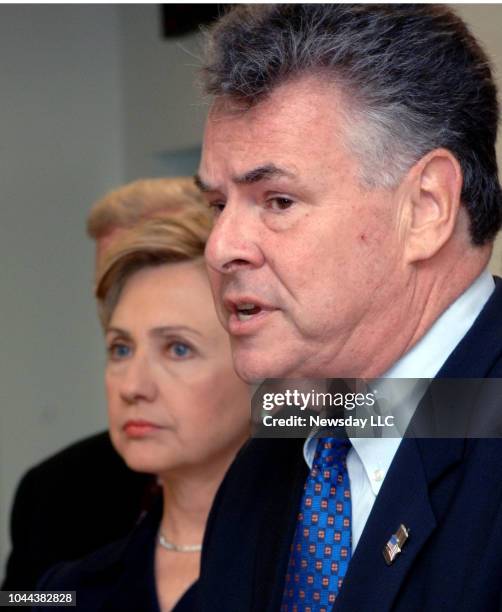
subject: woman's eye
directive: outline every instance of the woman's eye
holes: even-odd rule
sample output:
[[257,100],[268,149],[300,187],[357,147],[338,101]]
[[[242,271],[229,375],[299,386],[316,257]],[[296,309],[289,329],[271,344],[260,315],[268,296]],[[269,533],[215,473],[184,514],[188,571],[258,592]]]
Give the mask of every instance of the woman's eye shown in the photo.
[[285,197],[275,197],[267,200],[268,207],[272,210],[277,211],[283,211],[288,209],[295,203],[292,199]]
[[131,354],[131,347],[125,344],[119,343],[114,343],[108,347],[108,351],[109,357],[113,360],[120,360],[129,357]]
[[169,351],[172,356],[177,359],[183,359],[192,356],[192,348],[188,345],[182,342],[174,342],[169,345]]

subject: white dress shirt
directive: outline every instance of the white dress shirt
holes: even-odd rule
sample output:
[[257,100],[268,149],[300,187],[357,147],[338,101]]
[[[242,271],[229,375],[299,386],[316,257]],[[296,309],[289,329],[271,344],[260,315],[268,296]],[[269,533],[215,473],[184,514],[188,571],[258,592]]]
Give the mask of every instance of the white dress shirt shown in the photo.
[[[492,277],[486,269],[465,292],[443,312],[426,334],[420,339],[418,343],[390,368],[381,378],[390,378],[429,379],[434,378],[454,349],[470,328],[493,292],[495,285]],[[401,437],[384,437],[380,438],[351,438],[352,447],[347,455],[347,468],[350,481],[352,505],[352,552],[356,548],[376,498],[402,439]],[[389,401],[399,406],[401,427],[409,423],[425,389],[425,385],[421,391],[419,387],[411,391],[406,396],[395,397]],[[306,440],[304,447],[304,458],[311,469],[318,439],[313,435]],[[389,400],[388,386],[386,385],[386,399]],[[396,396],[400,390],[396,388]]]

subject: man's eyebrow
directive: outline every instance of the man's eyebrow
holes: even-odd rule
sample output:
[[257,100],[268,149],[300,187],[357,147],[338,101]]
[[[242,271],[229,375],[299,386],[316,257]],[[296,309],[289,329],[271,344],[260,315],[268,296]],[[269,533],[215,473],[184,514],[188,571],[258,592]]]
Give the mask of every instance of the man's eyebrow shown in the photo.
[[259,166],[241,175],[234,177],[233,181],[238,184],[250,184],[265,180],[269,180],[275,178],[280,178],[284,177],[291,178],[295,178],[295,175],[291,172],[285,169],[279,167],[272,163],[261,166]]
[[[240,175],[233,177],[232,181],[237,184],[251,184],[266,180],[270,180],[274,178],[280,178],[284,177],[289,178],[296,178],[296,175],[290,171],[279,167],[274,164],[270,163],[252,169]],[[204,182],[197,173],[194,177],[195,185],[203,192],[217,191],[218,189]]]

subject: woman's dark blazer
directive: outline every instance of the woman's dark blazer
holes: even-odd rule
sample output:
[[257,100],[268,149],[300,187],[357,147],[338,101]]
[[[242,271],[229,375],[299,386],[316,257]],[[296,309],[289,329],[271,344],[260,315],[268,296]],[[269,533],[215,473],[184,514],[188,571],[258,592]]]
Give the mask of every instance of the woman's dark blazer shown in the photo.
[[[162,512],[162,504],[158,503],[152,511],[145,515],[133,531],[126,537],[101,549],[78,561],[59,564],[47,572],[37,587],[40,590],[61,591],[76,590],[76,612],[159,612],[154,575],[154,561],[158,529]],[[196,582],[183,596],[174,609],[175,612],[195,612],[194,602],[196,587]],[[37,610],[48,609],[39,606]]]

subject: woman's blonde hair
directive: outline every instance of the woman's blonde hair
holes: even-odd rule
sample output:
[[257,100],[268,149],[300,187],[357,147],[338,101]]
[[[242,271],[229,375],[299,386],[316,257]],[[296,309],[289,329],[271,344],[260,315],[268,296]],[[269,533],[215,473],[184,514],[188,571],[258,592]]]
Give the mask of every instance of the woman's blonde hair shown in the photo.
[[132,227],[143,220],[161,214],[167,213],[175,215],[182,213],[190,206],[204,203],[200,191],[196,186],[192,177],[172,177],[170,178],[149,178],[137,180],[109,192],[93,204],[87,219],[87,232],[90,237],[97,240],[115,229]]
[[[95,292],[102,326],[106,329],[124,286],[132,274],[143,268],[177,262],[202,259],[206,242],[212,225],[212,216],[207,206],[201,200],[199,196],[195,198],[185,192],[183,201],[177,200],[174,207],[164,191],[162,196],[166,205],[162,210],[157,209],[154,217],[144,219],[127,228],[110,246],[98,266]],[[113,193],[115,197],[122,197],[120,189]],[[149,192],[154,193],[151,188],[154,181],[150,181]],[[127,186],[122,189],[126,192],[132,186]]]

